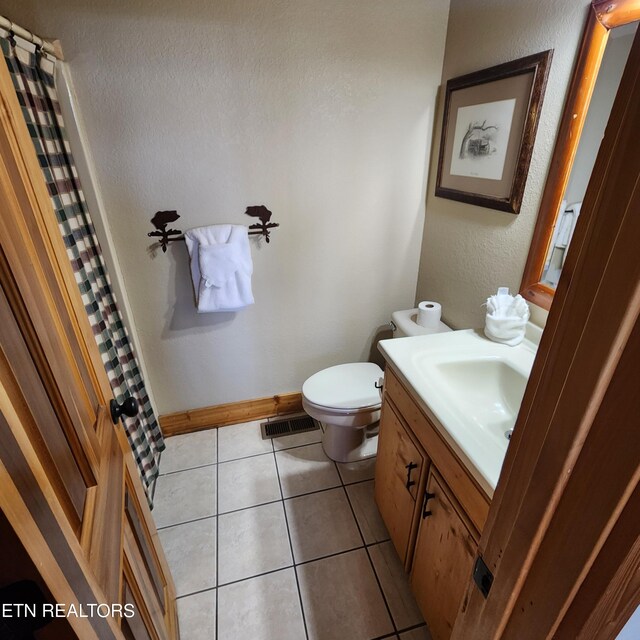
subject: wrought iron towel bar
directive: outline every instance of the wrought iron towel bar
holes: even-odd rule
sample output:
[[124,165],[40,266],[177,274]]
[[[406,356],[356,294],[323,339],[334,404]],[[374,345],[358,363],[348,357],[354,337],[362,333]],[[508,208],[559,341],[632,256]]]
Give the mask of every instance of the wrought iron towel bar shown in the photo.
[[[184,237],[183,233],[180,229],[167,228],[168,225],[178,220],[181,216],[174,210],[156,212],[151,221],[156,230],[148,233],[148,237],[156,238],[163,252],[166,252],[170,242],[179,241],[183,241]],[[279,226],[279,223],[270,222],[272,214],[264,205],[247,206],[245,214],[254,217],[259,218],[260,222],[249,226],[249,235],[259,235],[264,236],[267,243],[270,243],[270,234],[271,230]]]

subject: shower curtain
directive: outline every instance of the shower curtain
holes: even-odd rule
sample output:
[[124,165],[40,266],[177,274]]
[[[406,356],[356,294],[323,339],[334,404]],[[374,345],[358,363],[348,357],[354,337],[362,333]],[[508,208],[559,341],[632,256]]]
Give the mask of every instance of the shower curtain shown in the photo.
[[54,81],[54,62],[28,44],[22,47],[10,33],[7,37],[0,37],[0,43],[46,182],[58,223],[84,304],[96,339],[115,399],[121,403],[127,395],[135,396],[139,405],[138,415],[133,418],[124,417],[125,430],[149,499],[151,494],[150,489],[158,473],[159,456],[164,447],[163,437],[150,402],[131,342],[115,297],[100,247],[86,203],[66,134]]

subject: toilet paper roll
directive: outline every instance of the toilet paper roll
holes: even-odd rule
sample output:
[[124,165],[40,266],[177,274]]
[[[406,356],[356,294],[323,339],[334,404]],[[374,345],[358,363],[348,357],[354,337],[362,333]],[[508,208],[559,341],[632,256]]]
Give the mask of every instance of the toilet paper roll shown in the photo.
[[436,330],[440,322],[442,309],[439,303],[432,301],[424,301],[419,303],[418,307],[417,324],[423,327]]

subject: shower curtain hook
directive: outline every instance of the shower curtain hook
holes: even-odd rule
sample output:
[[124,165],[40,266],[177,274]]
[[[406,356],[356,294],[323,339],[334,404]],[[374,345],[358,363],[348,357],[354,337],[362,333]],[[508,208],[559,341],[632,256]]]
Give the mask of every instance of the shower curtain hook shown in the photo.
[[10,21],[9,32],[8,38],[7,39],[10,44],[13,48],[15,48],[17,43],[16,44],[14,29],[14,23]]
[[44,50],[44,42],[41,38],[39,45],[38,43],[34,41],[34,52],[37,60],[38,60],[44,56],[45,56],[46,52]]

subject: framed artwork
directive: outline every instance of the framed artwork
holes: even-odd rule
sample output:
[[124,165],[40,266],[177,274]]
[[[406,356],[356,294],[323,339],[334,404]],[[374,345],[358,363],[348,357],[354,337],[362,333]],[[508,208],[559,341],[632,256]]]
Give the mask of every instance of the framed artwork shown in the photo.
[[552,49],[510,62],[452,79],[447,82],[444,114],[435,195],[441,197],[517,214],[520,210],[548,74],[552,57]]

